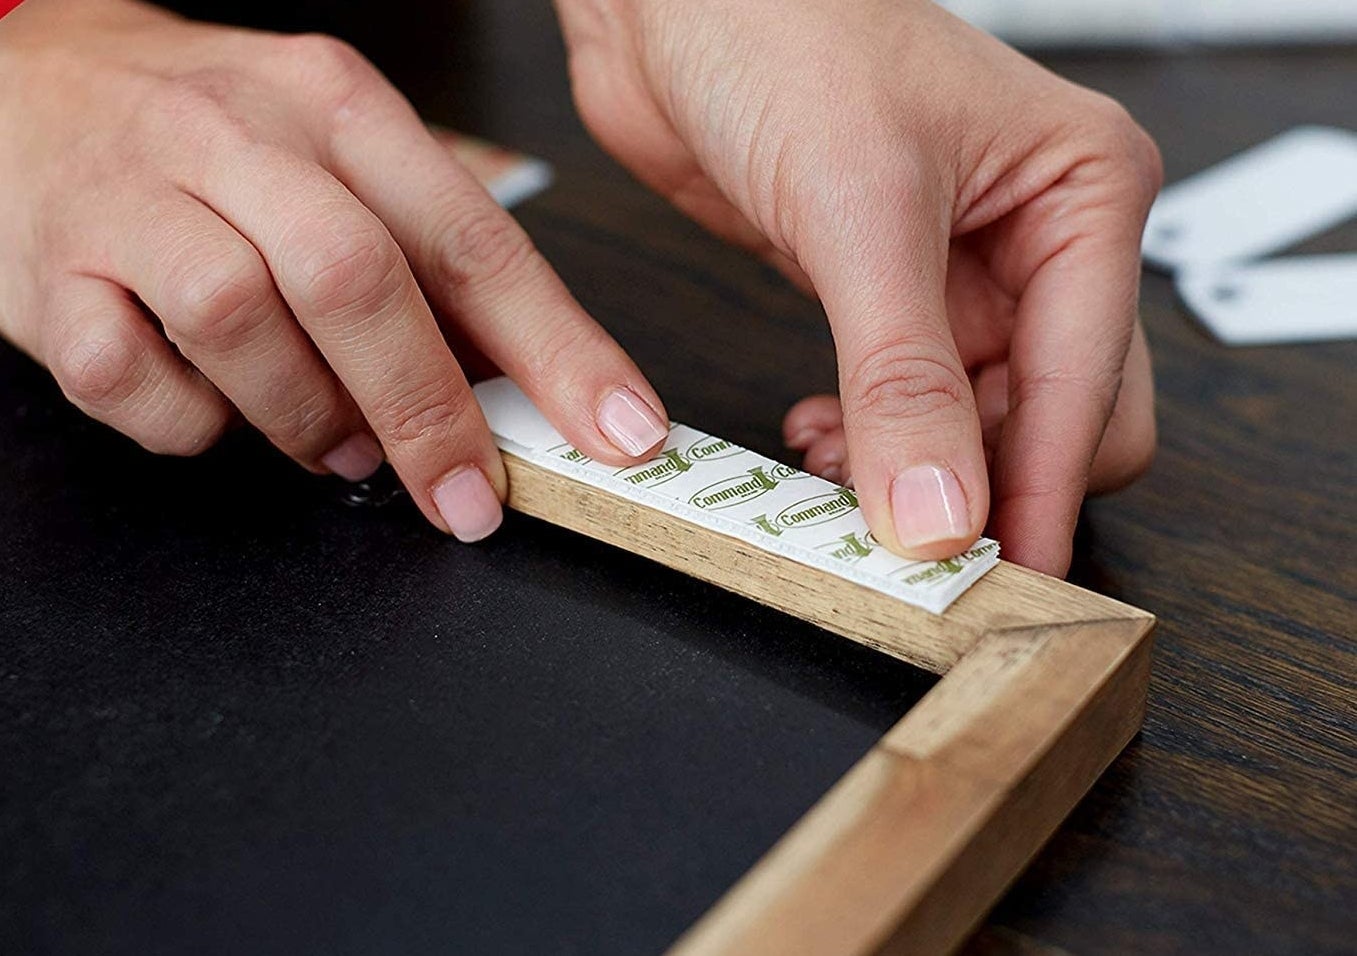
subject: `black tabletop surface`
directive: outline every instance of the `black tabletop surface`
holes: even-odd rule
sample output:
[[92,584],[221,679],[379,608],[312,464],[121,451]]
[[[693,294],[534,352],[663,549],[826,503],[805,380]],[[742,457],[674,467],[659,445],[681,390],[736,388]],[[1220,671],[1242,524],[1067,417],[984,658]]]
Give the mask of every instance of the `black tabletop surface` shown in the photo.
[[491,543],[465,548],[431,530],[405,498],[359,505],[341,482],[307,476],[245,435],[196,461],[155,459],[70,409],[26,358],[0,351],[0,447],[5,449],[0,601],[0,952],[657,952],[703,912],[928,687],[930,679],[875,653],[643,561],[525,518],[513,518]]
[[[691,922],[930,685],[930,678],[836,637],[541,523],[513,516],[490,543],[463,548],[426,528],[403,499],[355,504],[341,482],[308,476],[244,433],[197,460],[156,459],[69,408],[40,368],[0,345],[0,953],[657,952]],[[1357,498],[1357,343],[1229,351],[1208,340],[1181,312],[1164,277],[1148,275],[1143,307],[1159,376],[1162,454],[1149,479],[1084,511],[1073,579],[1158,613],[1161,623],[1146,726],[970,943],[971,953],[1158,952],[1351,952],[1357,896],[1353,711]],[[588,308],[615,332],[658,385],[673,416],[777,456],[779,414],[806,391],[833,389],[832,350],[818,310],[766,269],[724,249],[612,167],[590,143],[571,111],[559,39],[547,3],[393,1],[382,4],[215,4],[215,13],[244,22],[341,32],[383,66],[429,118],[545,155],[557,165],[558,185],[520,210],[522,222]],[[1053,67],[1122,98],[1161,142],[1171,180],[1302,121],[1357,126],[1357,50],[1339,49],[1052,57]],[[1309,245],[1310,249],[1357,249],[1352,225]]]

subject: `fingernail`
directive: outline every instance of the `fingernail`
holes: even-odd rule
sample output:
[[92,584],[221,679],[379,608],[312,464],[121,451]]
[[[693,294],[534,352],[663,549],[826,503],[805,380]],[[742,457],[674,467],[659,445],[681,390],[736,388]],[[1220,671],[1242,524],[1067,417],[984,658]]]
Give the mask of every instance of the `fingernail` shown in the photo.
[[897,475],[891,486],[891,502],[895,531],[900,544],[905,547],[918,547],[967,535],[967,506],[965,494],[951,469],[932,465],[911,467]]
[[611,392],[598,407],[598,426],[614,445],[630,457],[640,456],[654,447],[669,436],[667,426],[648,405],[629,389],[619,388]]
[[821,469],[820,476],[824,479],[833,483],[837,484],[841,483],[843,472],[842,466],[838,463],[829,463]]
[[431,492],[436,508],[456,538],[467,543],[482,540],[498,528],[502,521],[501,505],[491,485],[479,468],[467,466],[453,472],[435,485]]
[[351,436],[321,457],[321,463],[332,472],[351,482],[361,481],[371,476],[383,463],[384,457],[382,449],[375,439],[363,432]]
[[808,447],[819,437],[825,433],[818,429],[808,427],[796,432],[792,437],[785,439],[785,447],[796,450],[802,450]]

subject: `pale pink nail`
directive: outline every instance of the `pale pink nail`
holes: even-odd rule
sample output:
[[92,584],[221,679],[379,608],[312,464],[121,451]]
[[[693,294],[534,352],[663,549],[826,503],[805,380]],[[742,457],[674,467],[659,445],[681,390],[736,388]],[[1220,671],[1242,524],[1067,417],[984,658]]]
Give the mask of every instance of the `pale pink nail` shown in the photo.
[[611,392],[599,406],[597,417],[599,428],[617,448],[630,457],[638,457],[655,447],[668,436],[668,428],[651,407],[629,389],[619,388]]
[[817,439],[826,433],[822,430],[808,427],[800,430],[784,441],[785,447],[796,450],[803,450],[807,448]]
[[820,472],[820,477],[835,484],[839,484],[842,479],[843,471],[842,464],[835,462],[831,462],[823,467]]
[[498,528],[502,521],[502,508],[494,489],[478,467],[467,466],[453,472],[433,487],[431,494],[437,509],[455,537],[466,543],[478,541],[486,537]]
[[363,432],[351,436],[321,457],[321,463],[331,472],[353,482],[361,481],[371,476],[381,465],[384,459],[382,448],[375,439]]
[[962,538],[968,535],[968,521],[966,497],[954,474],[949,468],[930,465],[911,467],[897,475],[891,486],[891,504],[896,535],[901,545],[910,548],[921,547],[938,542]]

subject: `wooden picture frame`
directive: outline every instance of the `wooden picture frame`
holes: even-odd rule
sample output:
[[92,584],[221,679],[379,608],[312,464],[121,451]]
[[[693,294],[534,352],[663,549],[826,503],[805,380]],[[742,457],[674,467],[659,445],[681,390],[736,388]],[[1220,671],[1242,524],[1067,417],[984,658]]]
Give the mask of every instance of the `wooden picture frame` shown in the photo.
[[791,954],[944,953],[961,943],[1143,723],[1154,617],[1139,609],[1001,561],[942,615],[934,615],[851,582],[562,476],[506,452],[510,507],[657,561],[941,675],[941,680],[842,777],[671,949],[672,956],[787,956]]

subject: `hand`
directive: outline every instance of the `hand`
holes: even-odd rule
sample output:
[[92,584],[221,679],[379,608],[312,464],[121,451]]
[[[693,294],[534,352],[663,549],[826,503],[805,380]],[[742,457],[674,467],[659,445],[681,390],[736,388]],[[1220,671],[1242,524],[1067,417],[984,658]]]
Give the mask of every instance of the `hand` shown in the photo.
[[573,443],[595,458],[622,465],[643,457],[667,435],[666,414],[653,390],[613,340],[582,311],[518,226],[428,133],[404,99],[361,56],[332,38],[282,36],[195,24],[125,0],[28,0],[0,24],[0,246],[0,333],[49,367],[74,404],[156,452],[191,455],[211,445],[238,413],[302,466],[358,480],[388,458],[430,522],[466,541],[484,537],[499,524],[506,483],[502,462],[448,340],[464,361],[489,360],[514,378]]
[[745,0],[558,0],[579,109],[598,140],[635,174],[719,235],[759,254],[822,299],[835,338],[842,403],[824,397],[793,409],[786,422],[790,443],[807,451],[807,466],[855,483],[868,522],[884,545],[907,556],[936,559],[958,552],[988,526],[1011,559],[1056,575],[1068,569],[1074,525],[1085,492],[1123,484],[1147,467],[1155,444],[1149,358],[1137,322],[1140,234],[1162,174],[1153,143],[1114,102],[1062,80],[924,0]]

